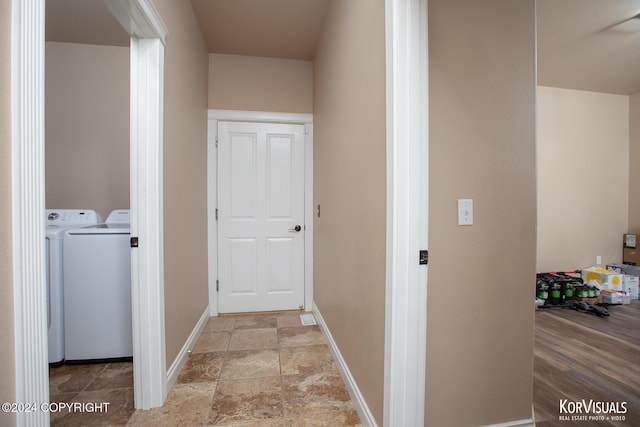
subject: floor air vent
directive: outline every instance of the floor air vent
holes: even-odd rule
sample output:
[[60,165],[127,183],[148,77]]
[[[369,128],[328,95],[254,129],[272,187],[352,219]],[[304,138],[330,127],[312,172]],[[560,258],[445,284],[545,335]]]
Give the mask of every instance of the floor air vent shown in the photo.
[[317,325],[316,321],[313,314],[301,314],[300,317],[302,325],[306,326]]

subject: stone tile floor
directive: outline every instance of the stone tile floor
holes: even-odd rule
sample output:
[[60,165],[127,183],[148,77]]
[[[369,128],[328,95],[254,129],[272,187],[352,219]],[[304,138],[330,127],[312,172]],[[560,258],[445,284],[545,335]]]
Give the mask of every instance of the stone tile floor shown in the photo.
[[223,316],[209,319],[163,407],[145,411],[133,410],[133,383],[131,363],[118,363],[87,365],[67,365],[50,369],[50,402],[110,402],[107,412],[60,412],[51,414],[51,426],[196,426],[275,427],[304,426],[360,426],[360,421],[333,360],[323,334],[317,326],[301,326],[299,313],[267,314]]

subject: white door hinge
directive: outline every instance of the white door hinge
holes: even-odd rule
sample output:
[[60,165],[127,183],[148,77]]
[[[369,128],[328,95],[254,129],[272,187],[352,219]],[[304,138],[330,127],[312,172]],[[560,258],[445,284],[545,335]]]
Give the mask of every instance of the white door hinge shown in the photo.
[[215,219],[217,222],[218,218],[218,208],[216,208],[215,211]]
[[216,290],[218,293],[219,289],[219,280],[216,280]]

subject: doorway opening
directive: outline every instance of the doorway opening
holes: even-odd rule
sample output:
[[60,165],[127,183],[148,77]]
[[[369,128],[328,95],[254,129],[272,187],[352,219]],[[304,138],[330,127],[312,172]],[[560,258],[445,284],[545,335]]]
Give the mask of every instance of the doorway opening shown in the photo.
[[[312,307],[313,289],[313,163],[313,118],[311,114],[288,113],[276,113],[228,110],[209,110],[208,155],[209,280],[209,298],[210,316],[230,310],[221,305],[219,260],[221,256],[218,245],[220,221],[216,218],[216,211],[220,206],[219,182],[220,144],[219,124],[228,123],[232,126],[264,126],[271,127],[272,143],[263,142],[264,148],[268,146],[276,150],[280,147],[283,155],[288,152],[297,156],[297,165],[289,169],[294,176],[281,176],[288,184],[299,186],[290,188],[297,193],[298,212],[293,216],[285,215],[272,221],[280,226],[284,224],[286,229],[283,237],[278,239],[277,243],[288,242],[299,245],[290,254],[298,257],[298,263],[303,264],[296,277],[297,293],[284,290],[275,290],[271,294],[282,296],[290,295],[294,299],[286,309],[302,309],[310,311]],[[285,309],[285,307],[271,304],[257,308],[258,311]],[[291,151],[283,149],[297,138],[298,149]],[[297,224],[301,226],[300,231],[289,232],[289,227],[294,231]],[[222,155],[232,154],[223,148]],[[297,130],[291,134],[285,127]],[[247,292],[238,292],[238,296],[242,294],[247,297]],[[288,275],[279,274],[280,279]],[[280,265],[279,270],[287,270]],[[288,155],[280,158],[285,161]],[[244,131],[245,136],[252,134]],[[218,219],[222,215],[218,212]],[[222,275],[226,274],[223,268]],[[247,311],[246,307],[241,311]]]
[[[13,249],[16,376],[16,400],[24,402],[49,402],[47,362],[46,305],[45,236],[42,218],[45,198],[44,177],[44,137],[45,131],[44,110],[45,0],[13,0],[12,5],[12,167]],[[135,405],[140,409],[160,406],[166,396],[166,373],[164,343],[164,307],[162,295],[162,235],[161,201],[162,183],[162,101],[165,27],[152,4],[148,1],[110,2],[115,15],[129,34],[147,39],[131,38],[132,57],[132,128],[131,132],[132,160],[132,231],[140,236],[151,236],[146,247],[132,254],[134,363],[140,365],[134,372]],[[17,415],[19,424],[29,422],[47,424],[50,416],[46,411]],[[143,185],[148,195],[143,201],[137,197],[137,185]],[[139,150],[143,153],[144,162],[138,163]],[[139,263],[146,267],[142,271],[137,268]],[[139,179],[138,175],[148,178],[149,182]]]

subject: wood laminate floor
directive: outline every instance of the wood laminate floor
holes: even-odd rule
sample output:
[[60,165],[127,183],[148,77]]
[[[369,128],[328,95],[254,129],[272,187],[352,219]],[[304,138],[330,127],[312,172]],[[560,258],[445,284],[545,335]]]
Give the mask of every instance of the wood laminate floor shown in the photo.
[[[609,307],[610,316],[603,318],[569,309],[546,309],[536,311],[536,326],[534,360],[534,402],[536,426],[640,426],[640,300],[634,300],[631,305]],[[626,407],[626,414],[621,414],[624,419],[614,420],[611,414],[589,414],[605,418],[600,420],[580,418],[585,412],[568,413],[574,402],[583,402],[587,405],[591,402],[617,402],[618,408]],[[561,405],[564,401],[563,408],[566,412],[561,414]]]

